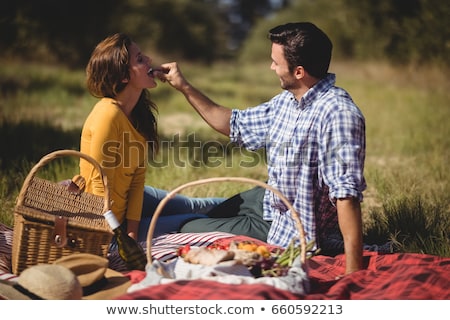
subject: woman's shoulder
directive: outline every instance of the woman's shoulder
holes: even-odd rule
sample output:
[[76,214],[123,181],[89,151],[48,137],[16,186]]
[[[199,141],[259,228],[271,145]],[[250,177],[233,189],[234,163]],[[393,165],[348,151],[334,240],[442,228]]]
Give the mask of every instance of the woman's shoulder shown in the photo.
[[120,114],[121,110],[114,99],[110,98],[101,98],[96,104],[93,109],[96,109],[98,113],[99,112],[110,114]]
[[97,102],[92,110],[90,115],[91,117],[100,118],[104,120],[109,119],[113,119],[119,117],[121,117],[123,113],[119,107],[115,104],[115,100],[110,98],[103,98]]

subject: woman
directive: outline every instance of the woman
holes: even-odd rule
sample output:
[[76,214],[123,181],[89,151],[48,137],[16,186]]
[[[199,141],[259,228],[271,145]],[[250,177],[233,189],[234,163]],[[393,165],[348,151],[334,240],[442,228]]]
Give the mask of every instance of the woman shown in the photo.
[[[84,124],[81,137],[80,151],[96,159],[104,170],[110,190],[112,204],[111,208],[121,224],[125,226],[128,234],[139,241],[145,239],[148,226],[155,208],[168,192],[148,186],[144,186],[148,160],[148,152],[155,153],[158,149],[158,138],[156,117],[157,107],[150,99],[148,90],[157,87],[155,79],[159,72],[152,68],[152,60],[141,52],[139,47],[127,34],[117,33],[105,39],[96,46],[86,68],[88,90],[94,96],[100,98],[87,118]],[[187,221],[202,217],[205,212],[224,200],[220,198],[191,198],[178,195],[167,204],[161,213],[155,233],[177,231]],[[104,192],[100,176],[90,163],[82,159],[80,163],[80,173],[86,180],[86,191],[103,196]]]

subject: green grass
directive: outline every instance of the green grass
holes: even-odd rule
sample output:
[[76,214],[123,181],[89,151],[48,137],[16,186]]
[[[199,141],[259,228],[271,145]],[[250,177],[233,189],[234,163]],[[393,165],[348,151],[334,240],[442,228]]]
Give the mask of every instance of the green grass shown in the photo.
[[[450,118],[450,83],[444,70],[429,68],[420,70],[420,77],[415,68],[396,68],[380,62],[370,62],[363,64],[337,62],[332,65],[332,71],[337,73],[337,84],[348,90],[365,115],[367,126],[367,153],[365,173],[368,185],[363,206],[365,236],[367,241],[378,243],[391,239],[404,251],[450,256],[450,198],[448,194],[450,178],[448,167],[450,152],[450,128],[447,123]],[[25,177],[33,165],[44,155],[56,149],[78,149],[82,123],[96,100],[89,96],[84,87],[84,72],[53,66],[31,65],[4,61],[0,70],[0,222],[12,225],[14,203]],[[266,179],[266,170],[261,153],[246,153],[229,145],[228,140],[208,127],[186,102],[183,96],[165,84],[160,84],[152,93],[153,100],[159,105],[159,125],[163,147],[148,172],[146,182],[161,188],[172,189],[187,182],[203,178],[221,176],[242,176],[262,180]],[[244,108],[268,99],[280,91],[278,78],[270,71],[268,63],[215,64],[208,66],[181,64],[183,71],[190,81],[219,103],[231,107]],[[227,196],[249,187],[238,183],[221,183],[186,189],[185,194],[204,196]],[[49,165],[44,174],[51,179],[61,180],[77,173],[76,160]],[[198,142],[204,148],[193,148]]]
[[413,198],[403,197],[398,199],[391,199],[385,202],[381,208],[372,208],[371,213],[372,221],[366,224],[366,239],[375,241],[382,236],[392,239],[399,247],[405,249],[410,252],[427,253],[443,256],[450,256],[450,248],[448,238],[450,227],[450,217],[447,210],[440,204],[423,203],[420,198]]

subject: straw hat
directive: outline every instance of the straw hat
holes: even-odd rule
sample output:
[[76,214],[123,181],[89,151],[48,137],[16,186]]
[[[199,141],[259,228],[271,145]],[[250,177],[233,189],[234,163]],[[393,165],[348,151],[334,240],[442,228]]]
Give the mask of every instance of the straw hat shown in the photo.
[[126,293],[131,284],[130,279],[121,273],[108,268],[109,261],[105,258],[96,255],[85,253],[76,253],[60,258],[53,263],[63,266],[71,270],[77,277],[83,289],[83,299],[94,300],[109,300]]
[[0,281],[0,299],[13,300],[78,300],[82,298],[82,288],[75,274],[70,270],[63,266],[47,264],[38,264],[24,270],[17,279],[17,281]]

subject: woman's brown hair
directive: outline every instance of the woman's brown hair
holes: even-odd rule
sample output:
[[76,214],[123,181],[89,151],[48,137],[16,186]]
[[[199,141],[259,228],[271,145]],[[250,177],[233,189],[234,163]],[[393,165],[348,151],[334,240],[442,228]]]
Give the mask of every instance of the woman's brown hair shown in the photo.
[[[129,63],[130,59],[129,52],[129,48],[133,41],[128,35],[121,33],[117,33],[106,38],[96,46],[86,67],[87,87],[90,93],[94,96],[100,98],[107,97],[113,99],[128,85],[121,80],[129,78]],[[157,106],[150,99],[148,90],[144,89],[141,94],[137,103],[131,114],[131,120],[135,128],[144,136],[151,146],[154,153],[158,150],[159,142],[157,131],[157,123],[155,115],[157,112]]]

